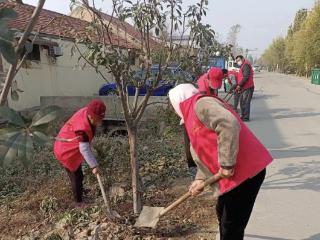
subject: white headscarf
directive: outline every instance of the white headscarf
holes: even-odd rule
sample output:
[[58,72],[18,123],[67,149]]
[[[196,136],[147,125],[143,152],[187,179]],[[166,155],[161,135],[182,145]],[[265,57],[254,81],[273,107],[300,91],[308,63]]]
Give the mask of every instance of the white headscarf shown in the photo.
[[191,97],[198,93],[199,93],[198,89],[196,88],[191,84],[181,84],[177,86],[169,91],[169,98],[171,103],[177,114],[181,119],[180,125],[184,123],[183,116],[183,115],[180,108],[180,103],[181,103]]

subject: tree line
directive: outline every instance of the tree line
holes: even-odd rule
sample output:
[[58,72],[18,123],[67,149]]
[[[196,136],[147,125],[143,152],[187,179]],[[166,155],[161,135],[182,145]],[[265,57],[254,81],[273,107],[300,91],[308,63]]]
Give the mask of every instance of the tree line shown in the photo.
[[318,1],[311,10],[301,9],[297,12],[293,23],[289,26],[287,34],[285,37],[277,37],[267,49],[262,56],[259,63],[267,67],[269,71],[275,71],[288,74],[295,74],[299,76],[310,76],[312,69],[320,67],[320,5]]

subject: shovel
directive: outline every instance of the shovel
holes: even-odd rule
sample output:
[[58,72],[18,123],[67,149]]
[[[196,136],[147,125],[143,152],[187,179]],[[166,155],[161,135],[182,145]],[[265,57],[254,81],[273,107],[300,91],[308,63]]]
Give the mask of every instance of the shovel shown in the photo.
[[[142,227],[155,228],[161,216],[163,216],[184,202],[189,198],[191,197],[191,196],[190,192],[186,193],[177,200],[167,207],[166,208],[162,207],[154,207],[144,206],[140,215],[137,221],[134,226],[137,227]],[[221,179],[221,178],[220,174],[217,174],[205,181],[204,186],[205,187],[214,183],[215,183]]]
[[226,102],[229,102],[233,96],[234,94],[234,92],[228,92],[228,94],[222,99]]
[[107,211],[107,216],[110,220],[121,219],[121,217],[117,212],[112,210],[110,206],[110,205],[105,193],[103,184],[101,179],[100,174],[96,174],[96,175],[99,185],[103,198]]

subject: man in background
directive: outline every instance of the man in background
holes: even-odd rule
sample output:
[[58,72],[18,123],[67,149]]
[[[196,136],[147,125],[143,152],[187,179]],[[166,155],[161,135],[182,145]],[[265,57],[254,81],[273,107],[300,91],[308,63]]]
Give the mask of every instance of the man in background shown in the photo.
[[240,70],[238,74],[237,81],[237,85],[235,89],[234,102],[234,109],[237,111],[239,103],[240,101],[240,107],[241,119],[246,122],[250,121],[251,102],[254,90],[254,83],[253,78],[254,72],[253,74],[253,69],[249,61],[248,61],[241,55],[240,55],[236,57],[236,63],[240,66]]

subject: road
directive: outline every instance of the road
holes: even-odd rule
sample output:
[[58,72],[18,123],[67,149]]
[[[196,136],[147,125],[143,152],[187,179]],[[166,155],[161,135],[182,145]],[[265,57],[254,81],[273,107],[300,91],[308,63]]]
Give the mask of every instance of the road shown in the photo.
[[260,192],[249,224],[246,233],[246,240],[320,240],[320,86],[311,85],[307,79],[266,72],[264,73],[257,73],[255,78],[256,88],[252,111],[252,121],[248,124],[255,133],[271,152],[275,160],[268,169],[267,177]]

